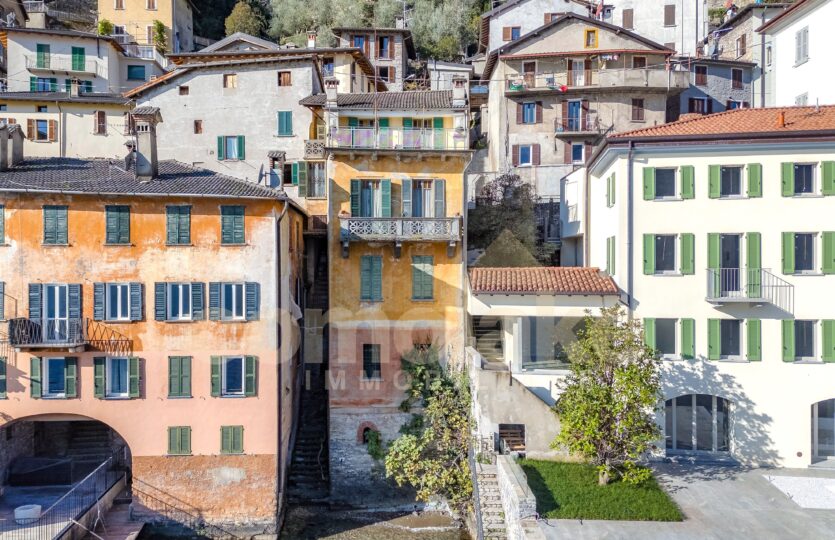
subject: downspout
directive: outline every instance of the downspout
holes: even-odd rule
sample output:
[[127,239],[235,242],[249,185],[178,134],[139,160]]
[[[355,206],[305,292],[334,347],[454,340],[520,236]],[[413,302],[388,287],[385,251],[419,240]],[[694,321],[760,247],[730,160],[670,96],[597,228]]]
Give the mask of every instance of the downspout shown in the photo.
[[583,195],[584,211],[584,222],[583,226],[584,230],[583,251],[583,260],[581,266],[588,266],[590,261],[590,203],[589,199],[590,187],[590,176],[589,167],[586,165],[584,176],[584,191]]
[[766,47],[765,34],[761,32],[760,59],[759,65],[760,67],[760,108],[765,107],[766,68],[766,53],[765,55]]
[[286,214],[291,202],[285,198],[283,210],[275,219],[276,240],[274,246],[274,252],[276,260],[276,301],[278,320],[276,338],[277,364],[277,376],[278,386],[277,390],[278,404],[277,456],[278,474],[278,486],[276,516],[276,528],[280,527],[285,502],[283,497],[284,493],[285,468],[283,461],[283,391],[282,348],[283,344],[282,335],[283,328],[282,321],[283,312],[282,301],[282,278],[281,274],[282,262],[281,239],[281,222]]
[[62,133],[56,134],[60,137],[59,144],[59,153],[61,158],[66,157],[66,150],[65,146],[66,142],[66,121],[65,123],[66,118],[65,113],[63,110],[59,101],[56,101],[56,106],[59,112],[58,119],[59,117],[59,128],[58,130]]
[[627,175],[627,255],[628,259],[627,264],[627,315],[630,321],[633,316],[634,268],[634,244],[633,240],[634,232],[634,162],[634,140],[630,140],[627,161],[628,170]]

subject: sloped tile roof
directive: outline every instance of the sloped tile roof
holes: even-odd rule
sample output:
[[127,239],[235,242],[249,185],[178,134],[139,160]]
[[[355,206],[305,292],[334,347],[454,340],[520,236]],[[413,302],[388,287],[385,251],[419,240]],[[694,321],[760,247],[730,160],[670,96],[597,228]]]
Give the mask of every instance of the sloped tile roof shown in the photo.
[[593,267],[535,267],[513,268],[485,268],[478,267],[469,269],[470,286],[473,294],[544,294],[567,295],[575,294],[590,295],[618,295],[618,289],[613,279]]
[[69,92],[0,92],[0,101],[34,101],[47,102],[89,103],[114,104],[123,105],[128,103],[128,99],[117,93],[102,93],[82,92],[76,97],[71,97]]
[[[452,109],[452,91],[447,90],[443,91],[415,91],[348,94],[337,94],[337,107],[344,109],[374,109],[405,110],[428,109],[432,110],[445,109]],[[324,107],[326,103],[326,94],[316,94],[305,98],[299,102],[304,106],[313,106]]]
[[34,159],[27,158],[24,162],[0,174],[0,192],[18,192],[149,196],[188,196],[230,198],[250,198],[283,200],[287,197],[281,191],[203,169],[195,168],[173,160],[164,160],[159,162],[159,175],[149,182],[142,182],[137,179],[132,168],[125,168],[124,161],[101,159],[40,158]]
[[676,137],[745,138],[745,136],[790,134],[796,134],[802,132],[816,132],[835,131],[835,106],[784,107],[736,109],[714,114],[695,117],[689,116],[678,121],[621,133],[610,136],[609,140],[614,141],[645,138]]

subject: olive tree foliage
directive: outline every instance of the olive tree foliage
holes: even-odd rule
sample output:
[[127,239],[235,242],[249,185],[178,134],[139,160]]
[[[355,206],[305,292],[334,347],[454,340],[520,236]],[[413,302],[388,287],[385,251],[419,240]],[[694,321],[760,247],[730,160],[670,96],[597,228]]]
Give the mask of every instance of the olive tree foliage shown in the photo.
[[619,306],[602,309],[599,317],[587,316],[584,329],[579,332],[578,341],[568,348],[570,372],[563,384],[563,392],[555,406],[555,411],[560,420],[561,431],[551,446],[567,448],[571,453],[585,457],[598,467],[600,484],[605,485],[617,477],[628,483],[640,483],[651,475],[648,469],[638,466],[637,462],[661,435],[653,416],[661,401],[659,362],[653,350],[644,343],[642,327],[638,321],[625,319],[624,310]]
[[262,12],[252,5],[249,0],[239,0],[232,10],[230,14],[225,20],[225,30],[227,36],[240,32],[254,36],[259,37],[263,35],[265,31],[267,22]]

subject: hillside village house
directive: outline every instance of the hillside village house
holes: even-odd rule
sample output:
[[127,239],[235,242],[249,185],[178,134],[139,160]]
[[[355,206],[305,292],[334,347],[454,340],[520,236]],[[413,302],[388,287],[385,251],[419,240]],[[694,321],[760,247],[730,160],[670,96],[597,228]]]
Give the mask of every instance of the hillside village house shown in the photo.
[[415,60],[416,56],[415,47],[411,31],[405,28],[402,18],[397,18],[398,27],[392,28],[352,28],[342,27],[334,28],[333,32],[337,38],[339,47],[351,47],[360,49],[370,61],[374,67],[376,78],[381,82],[386,84],[390,91],[401,91],[405,89],[404,84],[410,73],[410,60]]
[[109,20],[114,26],[113,37],[121,43],[141,50],[143,55],[153,58],[155,54],[154,22],[159,21],[164,24],[166,41],[165,52],[170,53],[190,52],[195,50],[193,20],[194,12],[200,9],[193,0],[98,0],[98,20]]
[[150,107],[134,111],[138,131],[138,151],[132,162],[59,158],[30,158],[9,168],[5,160],[4,126],[0,126],[0,220],[0,388],[4,442],[0,474],[6,480],[10,461],[48,466],[53,478],[76,482],[110,455],[125,455],[131,476],[135,516],[143,516],[144,508],[195,513],[210,522],[245,522],[274,527],[282,506],[301,356],[293,313],[302,269],[300,238],[292,234],[306,218],[282,192],[171,160],[156,161],[153,134],[160,113]]
[[663,358],[662,379],[665,406],[657,418],[665,433],[661,454],[734,458],[743,463],[801,468],[835,458],[835,396],[831,383],[835,349],[835,235],[831,212],[835,198],[835,106],[820,107],[741,109],[611,136],[586,171],[575,173],[577,199],[564,201],[579,208],[564,226],[577,228],[587,264],[604,269],[615,279],[633,316],[643,320],[647,341]]
[[797,0],[789,9],[768,21],[756,30],[771,48],[766,50],[764,73],[765,81],[765,106],[779,106],[829,104],[835,103],[835,89],[831,83],[823,82],[821,74],[830,72],[828,53],[831,49],[830,22],[835,19],[835,3],[831,0]]
[[678,119],[681,114],[710,114],[736,108],[750,107],[755,98],[752,78],[757,66],[753,63],[734,60],[718,59],[708,57],[690,58],[677,58],[678,69],[690,71],[690,86],[676,98],[669,101],[667,119],[671,121]]
[[384,441],[393,440],[410,416],[398,407],[405,397],[400,358],[415,346],[437,345],[442,362],[460,362],[463,354],[463,222],[464,202],[463,172],[470,158],[465,81],[461,79],[452,91],[390,92],[360,95],[339,93],[336,79],[326,79],[326,93],[302,100],[327,125],[327,171],[330,211],[328,229],[330,301],[329,324],[330,373],[329,406],[331,497],[363,505],[386,493],[386,482],[369,472],[374,463],[365,446],[371,431],[378,431]]

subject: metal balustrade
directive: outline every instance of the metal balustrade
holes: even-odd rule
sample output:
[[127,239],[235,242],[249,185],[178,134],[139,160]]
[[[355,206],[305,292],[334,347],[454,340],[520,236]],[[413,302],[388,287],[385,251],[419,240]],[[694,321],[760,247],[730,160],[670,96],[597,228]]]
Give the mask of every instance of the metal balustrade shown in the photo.
[[751,268],[720,268],[707,270],[707,300],[714,304],[736,303],[771,304],[789,313],[793,312],[794,298],[794,286],[790,283],[775,275],[767,269]]
[[465,150],[469,149],[469,136],[467,130],[419,128],[351,127],[340,127],[332,129],[327,143],[329,147],[338,148],[381,150],[424,150],[428,151]]
[[555,131],[558,135],[564,133],[598,133],[602,131],[603,127],[596,114],[586,113],[575,117],[559,118],[555,119]]
[[97,59],[86,58],[81,61],[68,56],[48,55],[37,56],[29,55],[25,57],[26,68],[31,71],[43,71],[92,74],[103,78],[107,78],[107,68],[100,63]]
[[689,86],[690,78],[690,73],[686,71],[675,71],[662,68],[612,68],[614,69],[576,70],[565,70],[549,72],[527,73],[520,73],[507,76],[506,81],[506,91],[547,90],[565,91],[569,89],[596,87],[602,88],[613,87],[637,87],[685,89]]
[[81,318],[70,318],[35,320],[24,318],[17,318],[9,321],[9,340],[11,345],[16,348],[25,347],[45,347],[49,346],[60,347],[77,347],[86,344],[85,331],[85,320]]

